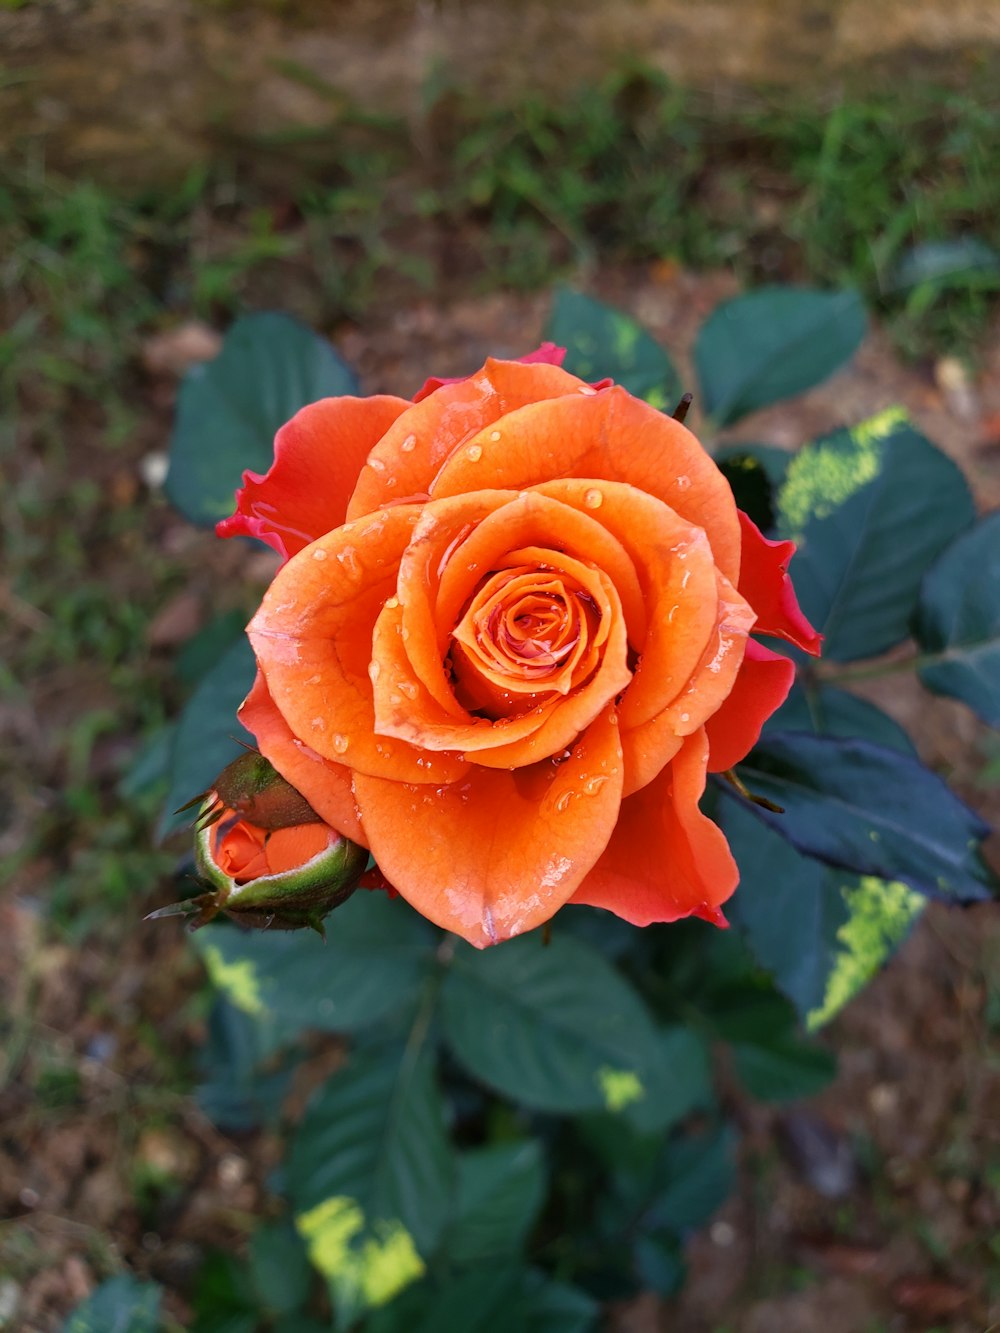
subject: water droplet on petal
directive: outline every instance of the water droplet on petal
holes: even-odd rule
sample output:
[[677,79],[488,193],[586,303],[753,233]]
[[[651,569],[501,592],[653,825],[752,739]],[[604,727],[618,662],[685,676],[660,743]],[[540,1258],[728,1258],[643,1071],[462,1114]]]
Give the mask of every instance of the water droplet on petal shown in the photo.
[[399,605],[399,599],[395,596],[390,596],[386,601],[384,605],[386,609],[396,609]]
[[586,396],[592,396],[596,395],[597,391],[596,389],[589,385],[584,385],[579,388],[579,393]]
[[328,558],[328,554],[326,550],[321,548],[316,548],[312,554],[312,558],[317,561],[323,561]]
[[418,692],[416,684],[410,681],[402,680],[397,682],[399,690],[407,697],[412,700],[416,698]]
[[417,439],[414,434],[410,434],[402,440],[400,447],[402,451],[408,453],[413,451],[416,447]]
[[373,683],[377,681],[379,677],[381,669],[380,664],[377,660],[373,660],[369,663],[368,672],[369,676]]
[[674,485],[680,490],[685,490],[689,488],[691,484],[690,478],[686,475],[679,475],[675,480]]
[[560,813],[565,812],[569,805],[572,797],[572,792],[564,792],[557,800],[555,804],[555,809]]
[[489,437],[491,441],[496,442],[501,439],[501,431],[495,430],[491,432]]
[[326,724],[325,719],[321,716],[316,716],[311,721],[311,727],[314,729],[321,730],[325,729]]
[[349,741],[347,737],[341,733],[337,733],[332,738],[332,746],[335,752],[339,754],[345,753],[349,746]]
[[377,473],[381,473],[385,471],[386,465],[384,461],[376,457],[368,458],[368,466]]
[[603,494],[598,488],[591,488],[586,491],[583,498],[584,504],[587,508],[596,510],[603,504]]
[[683,723],[687,723],[690,719],[690,714],[685,712],[680,714],[680,721]]
[[583,790],[587,795],[594,796],[607,783],[608,777],[604,775],[598,775],[587,780],[584,785]]
[[472,445],[465,451],[469,460],[475,462],[479,460],[482,456],[483,451],[481,445]]

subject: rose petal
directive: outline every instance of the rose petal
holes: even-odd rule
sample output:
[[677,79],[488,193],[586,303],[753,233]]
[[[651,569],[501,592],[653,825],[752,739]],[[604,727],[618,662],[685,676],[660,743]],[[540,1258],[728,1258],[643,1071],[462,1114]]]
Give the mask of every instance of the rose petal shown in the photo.
[[254,684],[238,713],[240,720],[256,739],[260,750],[281,776],[301,793],[319,817],[354,842],[368,846],[359,818],[353,792],[350,769],[326,759],[295,737],[271,698],[263,674],[258,671]]
[[[445,461],[485,427],[524,404],[578,392],[584,382],[553,365],[530,365],[489,359],[481,371],[461,382],[443,387],[402,415],[379,442],[360,474],[346,514],[350,520],[381,506],[427,496],[437,472]],[[475,491],[483,488],[476,485],[465,489]]]
[[[561,367],[566,355],[566,350],[551,342],[544,342],[534,351],[516,359],[518,364],[547,364]],[[422,387],[413,397],[413,402],[417,404],[443,386],[465,382],[470,376],[462,377],[429,377]]]
[[604,853],[570,901],[603,908],[637,925],[673,921],[693,914],[724,925],[720,907],[737,886],[738,871],[722,831],[700,811],[698,803],[705,789],[708,743],[703,730],[687,738],[671,764],[651,783],[623,801],[617,825]]
[[582,384],[575,394],[509,409],[503,421],[469,439],[464,448],[453,450],[429,489],[434,498],[457,495],[487,487],[523,489],[549,482],[554,478],[588,478],[624,482],[664,502],[690,524],[706,530],[717,566],[735,584],[740,569],[740,528],[731,488],[696,438],[683,426],[616,386],[598,393]]
[[751,639],[747,644],[742,666],[727,696],[706,724],[710,747],[709,772],[725,771],[744,758],[756,743],[764,723],[784,702],[795,679],[795,667],[792,662]]
[[252,536],[265,542],[287,559],[344,521],[348,502],[368,453],[409,404],[405,400],[387,396],[360,398],[348,396],[320,400],[303,408],[276,433],[273,465],[264,476],[245,470],[242,487],[236,493],[237,512],[216,525],[219,537]]
[[746,513],[738,511],[743,536],[742,559],[738,588],[757,613],[756,633],[786,639],[813,656],[820,656],[823,638],[810,624],[800,609],[792,583],[786,571],[796,548],[792,541],[773,541],[764,537]]
[[302,867],[315,856],[326,850],[338,837],[337,831],[321,823],[309,823],[276,830],[267,837],[266,854],[270,874],[277,875]]
[[548,761],[513,772],[470,767],[464,780],[444,787],[416,786],[358,774],[355,779],[356,795],[376,861],[389,882],[425,917],[482,948],[542,924],[565,902],[601,854],[614,827],[620,801],[621,757],[614,707],[608,707],[578,740],[569,759],[560,765]]
[[377,512],[334,530],[297,555],[277,573],[247,631],[272,698],[293,733],[324,758],[349,765],[352,769],[414,783],[454,782],[465,772],[465,761],[458,756],[425,753],[403,742],[385,740],[375,735],[370,676],[373,628],[385,602],[394,593],[399,561],[421,512],[413,505]]

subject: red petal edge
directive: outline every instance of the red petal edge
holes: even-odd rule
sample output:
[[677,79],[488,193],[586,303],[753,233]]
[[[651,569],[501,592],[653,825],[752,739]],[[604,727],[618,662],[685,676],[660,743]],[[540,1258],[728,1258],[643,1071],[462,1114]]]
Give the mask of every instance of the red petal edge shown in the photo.
[[[566,349],[549,342],[544,342],[533,352],[514,359],[523,364],[543,363],[561,367],[566,355]],[[428,378],[420,389],[414,396],[412,402],[418,403],[444,385],[462,382],[472,376],[461,376],[446,378],[434,377]]]
[[775,541],[767,539],[745,513],[738,510],[742,533],[741,565],[738,589],[758,615],[752,633],[783,638],[815,657],[820,655],[823,638],[810,624],[800,609],[787,569],[796,548],[792,541]]

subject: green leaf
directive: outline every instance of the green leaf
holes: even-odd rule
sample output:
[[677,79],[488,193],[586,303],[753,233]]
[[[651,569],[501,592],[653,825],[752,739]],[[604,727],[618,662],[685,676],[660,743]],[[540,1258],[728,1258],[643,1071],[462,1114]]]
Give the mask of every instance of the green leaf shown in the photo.
[[225,652],[213,668],[204,675],[184,709],[173,733],[170,768],[170,785],[158,832],[162,837],[192,822],[193,812],[178,813],[180,807],[208,788],[225,766],[241,753],[241,746],[233,737],[240,737],[248,744],[254,740],[237,720],[237,710],[252,686],[256,667],[252,650],[245,636],[241,636]]
[[936,775],[909,756],[859,740],[843,740],[789,733],[768,735],[739,768],[748,789],[782,807],[781,815],[754,805],[746,807],[805,854],[860,874],[901,882],[929,895],[961,902],[989,898],[996,884],[977,847],[989,831],[986,826]]
[[719,426],[726,426],[755,410],[800,393],[822,382],[844,365],[855,352],[865,336],[867,321],[861,297],[852,290],[825,292],[789,287],[768,287],[717,306],[697,335],[694,358],[706,413]]
[[805,690],[797,683],[784,703],[765,725],[765,734],[776,732],[805,732],[819,736],[864,739],[883,747],[894,749],[911,756],[916,756],[916,751],[908,735],[901,726],[875,705],[846,691],[825,684]]
[[522,1247],[537,1218],[545,1197],[546,1177],[543,1155],[537,1141],[493,1145],[469,1150],[459,1154],[456,1215],[442,1248],[451,1264],[470,1264],[496,1257],[516,1254]]
[[654,1233],[664,1227],[680,1237],[703,1225],[730,1194],[735,1184],[735,1157],[736,1135],[727,1125],[717,1130],[675,1137],[667,1143],[651,1178],[651,1201],[642,1218],[642,1230]]
[[659,1035],[660,1051],[658,1059],[649,1071],[648,1095],[625,1107],[623,1114],[638,1131],[645,1134],[661,1133],[677,1124],[694,1110],[712,1107],[714,1100],[709,1052],[702,1038],[691,1028],[677,1025],[661,1030]]
[[104,1281],[67,1319],[63,1325],[63,1333],[158,1333],[161,1328],[160,1307],[162,1295],[161,1287],[154,1283],[140,1282],[127,1273]]
[[806,446],[792,460],[777,498],[779,536],[793,539],[799,547],[790,569],[800,605],[814,626],[825,635],[824,658],[843,662],[879,654],[907,637],[924,571],[961,531],[970,525],[974,516],[973,500],[961,472],[944,454],[911,427],[899,409],[892,409],[848,431],[842,431]]
[[812,1096],[826,1088],[836,1075],[836,1061],[831,1052],[806,1042],[789,1033],[774,1034],[767,1042],[735,1044],[733,1048],[735,1066],[738,1076],[750,1093],[761,1100],[784,1102]]
[[410,1284],[422,1277],[450,1214],[454,1162],[444,1126],[442,1102],[435,1081],[431,1051],[411,1044],[355,1053],[345,1068],[332,1076],[311,1103],[290,1144],[287,1165],[287,1189],[295,1210],[296,1222],[314,1265],[329,1282],[340,1328],[346,1328],[367,1308],[385,1305]]
[[933,692],[962,700],[992,727],[1000,727],[1000,512],[995,512],[955,540],[925,575],[913,629],[922,650],[933,658],[922,661],[918,669],[920,680]]
[[597,1324],[598,1306],[587,1294],[568,1284],[553,1281],[537,1270],[495,1262],[470,1269],[451,1279],[430,1279],[408,1290],[390,1306],[373,1314],[365,1324],[365,1333],[514,1333],[592,1333]]
[[765,535],[772,530],[776,522],[775,495],[782,483],[791,457],[789,452],[773,446],[741,443],[720,450],[714,455],[717,465],[730,485],[738,508],[744,511]]
[[243,1130],[276,1120],[289,1085],[292,1070],[287,1060],[276,1064],[274,1058],[278,1035],[272,1025],[261,1025],[249,1013],[224,999],[219,999],[212,1007],[209,1015],[207,1044],[200,1053],[199,1064],[205,1075],[197,1090],[197,1100],[202,1111],[215,1124],[227,1129]]
[[382,893],[359,890],[332,914],[328,922],[326,942],[312,931],[246,931],[227,923],[207,925],[193,937],[214,985],[259,1026],[270,1049],[292,1040],[308,1029],[354,1033],[414,1004],[433,963],[434,933],[402,899],[391,900]]
[[608,377],[660,410],[672,412],[683,393],[677,373],[667,354],[643,328],[628,315],[593,298],[566,288],[558,288],[543,337],[566,349],[565,370],[594,383]]
[[232,513],[235,493],[245,469],[266,473],[272,462],[274,433],[302,407],[321,398],[357,393],[355,376],[327,342],[287,315],[268,312],[247,315],[233,323],[216,360],[191,368],[181,385],[175,427],[171,438],[166,493],[179,510],[194,523],[209,525]]
[[905,252],[894,267],[887,287],[889,291],[909,291],[927,283],[939,288],[966,285],[974,275],[993,274],[1000,273],[1000,256],[981,240],[973,236],[962,236],[955,239],[927,242],[914,246]]
[[457,1059],[475,1078],[520,1103],[545,1111],[568,1112],[602,1108],[620,1112],[648,1096],[661,1053],[659,1035],[638,995],[596,951],[576,939],[557,934],[547,947],[537,933],[506,942],[502,947],[480,952],[460,943],[442,990],[445,1036]]
[[300,1235],[288,1220],[262,1225],[254,1232],[250,1247],[250,1274],[258,1307],[275,1315],[289,1315],[300,1309],[308,1301],[312,1280],[312,1270]]

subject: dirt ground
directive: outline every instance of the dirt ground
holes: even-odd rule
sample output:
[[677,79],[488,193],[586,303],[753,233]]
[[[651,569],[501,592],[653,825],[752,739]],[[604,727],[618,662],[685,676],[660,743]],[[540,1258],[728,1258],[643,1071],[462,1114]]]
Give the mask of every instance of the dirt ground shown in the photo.
[[[1000,904],[959,912],[933,907],[890,967],[827,1031],[840,1059],[840,1077],[823,1096],[779,1111],[734,1097],[733,1109],[745,1133],[739,1191],[689,1247],[690,1281],[675,1302],[643,1297],[611,1315],[617,1333],[917,1333],[918,1329],[981,1333],[1000,1322]],[[268,1134],[221,1135],[186,1096],[205,1029],[200,972],[186,938],[173,923],[141,924],[143,914],[166,899],[163,886],[138,884],[128,910],[73,945],[52,936],[44,916],[52,862],[40,859],[23,867],[0,901],[0,1001],[10,1033],[0,1100],[0,1328],[49,1333],[98,1280],[124,1267],[168,1286],[167,1311],[185,1327],[191,1284],[205,1246],[237,1250],[269,1202],[265,1181],[281,1146]],[[740,436],[789,446],[898,402],[966,470],[982,509],[1000,506],[1000,335],[992,339],[975,371],[950,362],[905,368],[876,329],[849,370],[791,407],[773,409],[741,424]],[[428,374],[464,374],[490,353],[516,356],[539,342],[547,298],[499,295],[437,307],[428,302],[374,311],[365,325],[335,330],[334,340],[369,390],[412,394]],[[135,348],[138,392],[146,403],[145,425],[115,461],[107,483],[119,485],[145,537],[182,554],[189,576],[154,620],[157,652],[172,651],[213,609],[206,591],[246,577],[246,552],[191,531],[147,486],[151,455],[165,449],[181,345],[150,369],[149,349]],[[946,774],[995,827],[1000,827],[1000,780],[980,777],[996,745],[958,704],[930,701],[904,675],[866,685],[866,693],[910,728],[927,763]],[[686,367],[693,331],[714,305],[734,290],[728,275],[694,276],[663,266],[603,272],[592,285],[597,294],[634,312]],[[24,743],[39,744],[59,725],[64,705],[39,687]],[[85,660],[77,666],[76,697],[99,700],[109,691]],[[86,451],[84,431],[74,468],[100,467]],[[267,580],[267,557],[257,557],[251,576]],[[997,836],[988,853],[1000,865]]]

